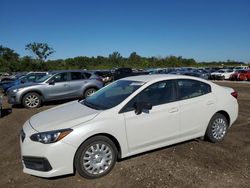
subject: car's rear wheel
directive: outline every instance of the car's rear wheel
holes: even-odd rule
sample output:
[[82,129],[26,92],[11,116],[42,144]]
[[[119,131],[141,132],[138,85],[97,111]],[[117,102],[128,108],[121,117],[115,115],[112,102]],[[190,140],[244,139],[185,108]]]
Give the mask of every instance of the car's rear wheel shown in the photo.
[[221,114],[217,113],[211,118],[211,119],[207,128],[205,136],[208,140],[214,143],[218,142],[224,139],[225,136],[227,132],[228,128],[228,122],[225,116]]
[[36,108],[40,106],[41,104],[41,96],[38,94],[33,92],[31,93],[27,93],[23,98],[22,102],[24,107],[27,108]]
[[97,91],[97,89],[95,88],[89,88],[84,92],[84,96],[85,98],[91,95]]
[[117,150],[115,144],[108,138],[104,136],[96,136],[89,139],[81,145],[76,154],[75,159],[75,167],[78,173],[83,177],[91,179],[98,178],[103,176],[107,174],[111,171],[115,164],[117,159]]

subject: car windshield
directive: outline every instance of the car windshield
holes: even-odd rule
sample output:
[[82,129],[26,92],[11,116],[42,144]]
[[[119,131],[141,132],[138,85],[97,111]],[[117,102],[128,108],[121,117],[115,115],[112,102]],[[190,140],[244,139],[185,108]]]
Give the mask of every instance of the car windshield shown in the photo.
[[52,74],[48,74],[46,75],[35,81],[35,82],[39,83],[43,82],[52,76]]
[[221,73],[225,73],[225,70],[220,70],[217,72]]
[[119,104],[144,84],[144,82],[135,81],[123,80],[119,80],[115,82],[98,91],[92,95],[88,97],[83,101],[81,103],[91,108],[93,108],[99,110],[103,110],[112,108]]

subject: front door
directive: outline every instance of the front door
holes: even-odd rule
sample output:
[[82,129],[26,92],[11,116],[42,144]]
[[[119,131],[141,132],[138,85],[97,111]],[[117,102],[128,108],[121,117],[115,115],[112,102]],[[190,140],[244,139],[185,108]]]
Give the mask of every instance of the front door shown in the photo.
[[[130,152],[132,153],[136,153],[164,146],[168,143],[174,140],[178,137],[180,129],[179,124],[179,105],[176,100],[175,85],[174,81],[168,80],[170,81],[163,81],[153,84],[141,92],[127,104],[124,108],[124,112],[123,114],[125,119],[128,143]],[[134,109],[134,104],[137,102],[148,102],[152,105],[152,109],[148,111],[144,111],[140,114],[136,116]]]
[[48,82],[45,88],[46,95],[48,100],[64,99],[69,98],[70,90],[68,78],[68,73],[66,72],[64,73],[59,73],[52,77]]

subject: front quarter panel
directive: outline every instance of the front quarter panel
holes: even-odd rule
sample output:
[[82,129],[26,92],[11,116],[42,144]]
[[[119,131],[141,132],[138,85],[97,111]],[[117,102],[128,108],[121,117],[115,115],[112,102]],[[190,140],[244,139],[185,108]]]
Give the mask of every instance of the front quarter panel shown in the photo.
[[101,134],[107,134],[113,136],[118,142],[120,146],[121,150],[121,158],[125,157],[128,153],[127,141],[126,136],[125,123],[123,115],[117,113],[116,117],[115,115],[111,116],[109,114],[115,113],[108,110],[107,111],[99,115],[94,119],[86,123],[80,124],[74,127],[73,128],[73,132],[72,132],[66,137],[61,141],[63,142],[71,145],[74,147],[79,148],[81,144],[89,138],[96,135]]

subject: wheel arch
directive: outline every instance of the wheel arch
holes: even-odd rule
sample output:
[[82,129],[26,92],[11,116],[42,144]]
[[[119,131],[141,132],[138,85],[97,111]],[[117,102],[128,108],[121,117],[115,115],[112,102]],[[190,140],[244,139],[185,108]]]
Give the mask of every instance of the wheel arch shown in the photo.
[[[75,158],[77,153],[79,149],[82,145],[83,144],[88,140],[94,137],[99,136],[103,136],[108,138],[115,144],[117,151],[117,156],[118,160],[121,159],[122,155],[122,152],[120,144],[116,138],[112,135],[107,133],[97,133],[99,134],[95,134],[89,137],[82,142],[78,147],[75,153],[74,158],[74,162],[75,160]],[[73,163],[75,164],[75,162]]]
[[22,102],[25,95],[29,93],[36,93],[40,95],[41,97],[42,103],[44,101],[44,97],[41,91],[37,90],[29,90],[31,91],[26,91],[22,94],[20,98],[21,100],[20,101]]
[[231,121],[230,123],[230,118],[229,114],[225,111],[223,110],[219,110],[221,111],[218,111],[214,114],[223,114],[221,115],[225,116],[226,120],[227,119],[229,127],[230,125]]

